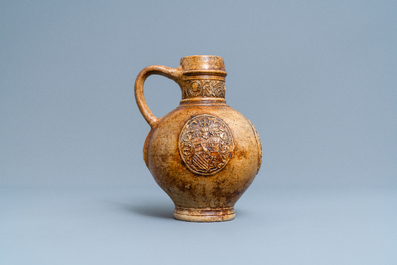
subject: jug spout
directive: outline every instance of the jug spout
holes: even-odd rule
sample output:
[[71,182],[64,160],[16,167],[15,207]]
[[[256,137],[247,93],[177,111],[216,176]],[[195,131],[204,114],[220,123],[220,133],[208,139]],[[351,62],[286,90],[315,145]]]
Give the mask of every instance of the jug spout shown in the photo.
[[191,56],[188,56],[181,58],[180,63],[182,67],[183,74],[187,75],[198,74],[208,74],[219,75],[225,77],[227,74],[225,68],[224,61],[222,57],[210,55],[195,55]]

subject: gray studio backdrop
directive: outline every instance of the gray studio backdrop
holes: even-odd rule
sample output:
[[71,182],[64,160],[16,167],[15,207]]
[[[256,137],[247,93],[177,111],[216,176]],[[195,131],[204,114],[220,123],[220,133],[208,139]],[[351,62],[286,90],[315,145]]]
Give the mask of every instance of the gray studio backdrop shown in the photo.
[[[180,57],[198,54],[218,55],[224,58],[228,74],[226,98],[229,105],[242,113],[255,124],[263,142],[263,166],[253,185],[259,186],[391,186],[397,183],[397,1],[214,1],[0,1],[0,187],[101,186],[124,186],[139,187],[155,185],[142,159],[142,147],[149,128],[136,107],[133,91],[135,77],[143,67],[154,64],[178,67]],[[181,97],[178,85],[163,77],[153,76],[146,81],[145,94],[149,105],[156,116],[162,116],[176,107]]]

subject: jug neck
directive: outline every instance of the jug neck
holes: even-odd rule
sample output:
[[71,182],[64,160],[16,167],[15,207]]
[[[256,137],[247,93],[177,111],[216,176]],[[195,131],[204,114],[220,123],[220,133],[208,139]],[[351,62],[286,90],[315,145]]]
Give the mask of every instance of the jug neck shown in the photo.
[[181,60],[182,75],[178,82],[182,91],[182,99],[181,104],[187,102],[191,103],[212,102],[225,102],[225,94],[226,90],[225,85],[225,78],[227,74],[225,70],[223,58],[218,56],[204,55],[197,55],[184,57]]
[[191,76],[185,77],[181,84],[182,95],[182,99],[203,98],[225,98],[226,87],[225,86],[225,78],[220,76],[213,76],[207,75],[203,76],[199,76]]

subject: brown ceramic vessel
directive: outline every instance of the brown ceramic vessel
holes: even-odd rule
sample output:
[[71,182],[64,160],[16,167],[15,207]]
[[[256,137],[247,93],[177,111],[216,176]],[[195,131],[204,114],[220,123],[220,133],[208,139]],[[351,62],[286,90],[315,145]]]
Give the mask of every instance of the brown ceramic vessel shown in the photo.
[[[234,205],[250,185],[260,169],[262,158],[262,148],[258,133],[252,123],[241,114],[226,104],[225,95],[225,78],[227,74],[225,70],[223,58],[216,56],[196,55],[182,58],[178,68],[173,68],[157,65],[148,66],[138,74],[135,84],[135,95],[138,106],[143,116],[151,128],[144,144],[143,153],[144,160],[149,170],[158,184],[170,197],[175,205],[174,217],[179,220],[202,222],[225,221],[235,219]],[[153,74],[162,75],[175,81],[180,86],[182,93],[182,100],[177,108],[161,118],[156,118],[147,106],[143,93],[143,86],[146,78]]]

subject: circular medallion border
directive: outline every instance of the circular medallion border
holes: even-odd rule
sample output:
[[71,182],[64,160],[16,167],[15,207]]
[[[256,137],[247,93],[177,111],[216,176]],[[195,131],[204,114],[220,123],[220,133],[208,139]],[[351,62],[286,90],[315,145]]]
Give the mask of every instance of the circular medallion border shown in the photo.
[[194,116],[186,122],[179,136],[178,147],[180,155],[187,168],[195,174],[204,175],[213,175],[221,171],[227,164],[232,156],[232,152],[234,148],[233,138],[229,127],[222,119],[208,114],[204,114],[202,115]]

